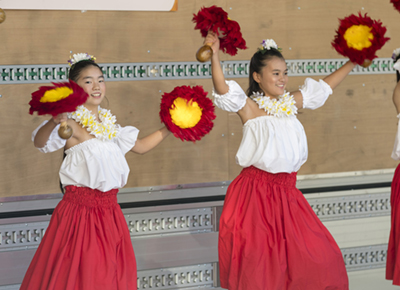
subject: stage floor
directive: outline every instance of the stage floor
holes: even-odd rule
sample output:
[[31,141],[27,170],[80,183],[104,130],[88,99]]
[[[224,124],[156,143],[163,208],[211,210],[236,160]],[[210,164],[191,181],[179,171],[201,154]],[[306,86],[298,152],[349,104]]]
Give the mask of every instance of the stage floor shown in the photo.
[[399,290],[400,286],[396,286],[392,285],[392,281],[385,280],[385,268],[380,268],[376,269],[361,271],[356,271],[348,273],[349,278],[350,290],[395,290],[395,289]]

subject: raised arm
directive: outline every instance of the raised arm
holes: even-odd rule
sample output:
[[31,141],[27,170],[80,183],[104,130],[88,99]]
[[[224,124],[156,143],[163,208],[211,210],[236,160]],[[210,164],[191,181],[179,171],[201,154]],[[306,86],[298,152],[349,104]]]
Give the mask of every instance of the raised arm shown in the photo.
[[52,117],[44,126],[40,128],[35,136],[34,141],[34,146],[37,148],[43,148],[46,144],[52,132],[58,124],[64,121],[67,121],[67,115],[65,112],[64,114],[60,114],[56,117]]
[[143,138],[136,141],[135,145],[131,150],[132,152],[140,154],[144,154],[154,148],[170,134],[170,131],[165,127],[162,128]]
[[[296,106],[300,109],[304,108],[315,109],[323,105],[330,94],[331,93],[327,92],[327,88],[323,89],[318,95],[314,89],[304,89],[304,87],[299,91],[291,92],[296,102]],[[329,91],[335,89],[345,78],[354,68],[356,65],[350,61],[348,61],[342,66],[338,69],[329,75],[322,80],[327,84],[321,86],[321,88],[327,85],[330,87]]]
[[211,43],[212,45],[213,55],[211,59],[212,73],[212,79],[214,87],[215,92],[220,95],[222,95],[226,94],[229,90],[229,88],[225,81],[225,78],[220,64],[219,53],[219,47],[220,43],[219,39],[216,35],[215,33],[211,32],[210,31],[205,39],[204,43]]
[[355,67],[356,65],[350,61],[347,61],[346,63],[334,72],[327,76],[323,79],[331,88],[332,90],[336,88],[345,78]]

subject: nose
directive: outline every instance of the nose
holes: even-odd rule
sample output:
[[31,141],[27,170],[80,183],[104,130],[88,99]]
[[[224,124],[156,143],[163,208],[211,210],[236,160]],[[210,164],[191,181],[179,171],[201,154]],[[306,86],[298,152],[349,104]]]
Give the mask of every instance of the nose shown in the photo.
[[98,81],[94,81],[93,84],[93,89],[99,89],[100,85],[99,87],[99,82]]

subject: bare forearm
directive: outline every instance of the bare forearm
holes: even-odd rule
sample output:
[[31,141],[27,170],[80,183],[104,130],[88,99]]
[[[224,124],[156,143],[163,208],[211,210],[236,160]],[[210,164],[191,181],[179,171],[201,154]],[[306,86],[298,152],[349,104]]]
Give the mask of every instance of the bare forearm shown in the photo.
[[46,144],[52,132],[55,128],[57,125],[54,121],[52,117],[44,126],[40,128],[35,136],[34,141],[34,146],[38,148],[43,148]]
[[356,65],[350,61],[349,61],[344,64],[344,65],[334,72],[323,79],[332,89],[332,90],[336,88],[345,78],[354,68]]
[[218,53],[215,53],[212,58],[211,60],[212,68],[212,78],[215,92],[220,95],[226,94],[229,90],[229,88],[225,81],[225,79],[220,62]]
[[144,154],[154,148],[166,138],[170,133],[166,127],[164,127],[159,130],[158,130],[151,134],[141,139],[137,140],[135,146],[130,150],[133,152],[140,154]]

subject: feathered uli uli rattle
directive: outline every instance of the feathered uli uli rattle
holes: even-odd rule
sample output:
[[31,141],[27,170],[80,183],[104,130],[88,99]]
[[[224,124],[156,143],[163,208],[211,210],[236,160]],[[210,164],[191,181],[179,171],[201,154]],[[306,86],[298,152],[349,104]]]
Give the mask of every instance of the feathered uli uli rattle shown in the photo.
[[192,88],[188,86],[181,86],[179,87],[175,87],[172,92],[163,94],[160,109],[160,116],[161,120],[172,133],[183,141],[184,140],[195,142],[210,132],[213,127],[213,121],[215,118],[213,102],[207,97],[207,92],[205,92],[201,86],[195,86]]
[[[29,112],[31,114],[36,111],[40,115],[50,114],[54,117],[62,113],[74,112],[78,106],[84,104],[89,96],[81,87],[71,80],[69,82],[53,83],[53,86],[42,86],[36,91],[32,93],[32,98],[29,104],[31,105]],[[80,53],[72,55],[68,61],[70,67],[81,61],[95,61],[95,57],[86,53]],[[62,122],[58,131],[59,136],[64,139],[69,139],[73,133],[72,128],[68,127],[67,122]]]
[[384,37],[386,29],[379,20],[377,21],[372,19],[365,14],[363,17],[360,12],[358,16],[353,14],[343,19],[339,19],[340,25],[338,29],[332,45],[338,53],[349,58],[354,63],[356,63],[364,67],[368,67],[376,57],[376,51],[383,47],[383,45],[391,38]]
[[[53,84],[53,86],[42,86],[36,91],[32,93],[32,98],[29,103],[30,107],[29,113],[32,114],[36,111],[38,115],[50,114],[54,117],[61,113],[74,112],[77,106],[84,104],[88,98],[88,94],[78,85],[72,81]],[[58,131],[59,136],[64,139],[69,139],[72,135],[72,128],[68,127],[67,122],[62,122]]]
[[[221,8],[216,6],[206,7],[201,8],[197,15],[195,13],[192,21],[196,24],[195,29],[199,29],[203,37],[206,37],[209,31],[215,32],[220,39],[220,50],[233,56],[237,54],[238,49],[246,49],[246,43],[242,36],[239,24],[235,21],[229,19],[228,14]],[[199,49],[196,54],[196,59],[201,62],[206,62],[211,58],[213,53],[211,48],[211,44],[207,43]]]

